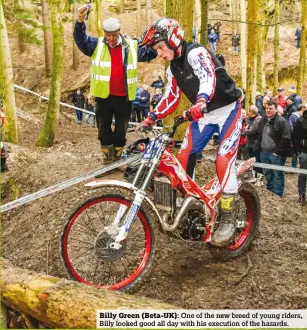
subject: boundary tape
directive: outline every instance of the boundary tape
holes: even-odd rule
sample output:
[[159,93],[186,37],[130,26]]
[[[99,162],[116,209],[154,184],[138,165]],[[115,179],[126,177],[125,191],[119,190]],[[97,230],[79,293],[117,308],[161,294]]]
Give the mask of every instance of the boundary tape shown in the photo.
[[43,189],[35,193],[27,195],[1,206],[1,213],[9,211],[22,205],[26,204],[35,200],[49,195],[56,192],[64,189],[81,182],[94,177],[101,174],[106,173],[121,166],[132,162],[137,160],[141,158],[141,154],[133,156],[126,159],[120,160],[111,164],[100,169],[89,172],[68,180],[62,182],[52,186]]
[[[39,97],[39,99],[49,100],[49,98],[33,91],[27,89],[21,86],[14,84],[15,89],[19,89],[29,93],[35,95]],[[93,115],[95,115],[95,113],[84,109],[73,106],[69,104],[63,103],[65,102],[60,102],[60,105],[86,113]],[[129,122],[130,125],[132,125],[136,126],[140,123],[136,122]],[[163,128],[155,126],[154,127],[155,129],[159,129],[162,130]]]

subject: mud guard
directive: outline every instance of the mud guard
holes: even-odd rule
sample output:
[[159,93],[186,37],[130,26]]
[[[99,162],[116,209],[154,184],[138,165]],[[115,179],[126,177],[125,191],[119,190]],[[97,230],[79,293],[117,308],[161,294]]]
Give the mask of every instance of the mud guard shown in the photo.
[[[84,187],[88,188],[89,189],[95,189],[99,188],[103,186],[116,186],[125,188],[133,191],[137,191],[139,189],[132,185],[131,183],[118,180],[94,180],[84,185]],[[162,220],[160,215],[152,201],[146,196],[145,199],[151,207],[154,212],[156,215],[160,223],[161,229],[163,232]]]

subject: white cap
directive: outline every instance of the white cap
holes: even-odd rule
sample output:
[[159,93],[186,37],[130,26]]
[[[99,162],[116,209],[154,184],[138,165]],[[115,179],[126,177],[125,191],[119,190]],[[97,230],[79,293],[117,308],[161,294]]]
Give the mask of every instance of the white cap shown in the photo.
[[102,26],[103,30],[106,32],[112,32],[119,31],[121,27],[121,25],[118,19],[113,18],[109,18],[105,20],[104,19]]

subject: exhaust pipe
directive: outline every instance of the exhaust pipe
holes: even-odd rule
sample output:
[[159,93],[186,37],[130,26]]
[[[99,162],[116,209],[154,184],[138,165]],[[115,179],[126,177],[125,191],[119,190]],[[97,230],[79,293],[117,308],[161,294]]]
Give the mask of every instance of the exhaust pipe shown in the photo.
[[200,210],[203,209],[203,205],[199,200],[192,196],[190,196],[185,199],[177,216],[173,224],[169,224],[167,223],[168,217],[168,213],[164,214],[162,218],[162,226],[165,231],[171,232],[175,231],[178,227],[180,223],[182,218],[188,211],[192,209],[196,209]]

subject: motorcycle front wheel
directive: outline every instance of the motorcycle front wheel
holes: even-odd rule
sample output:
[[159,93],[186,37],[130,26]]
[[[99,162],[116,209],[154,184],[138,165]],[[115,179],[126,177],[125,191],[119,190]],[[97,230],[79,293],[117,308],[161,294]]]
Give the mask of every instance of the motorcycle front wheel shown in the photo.
[[68,274],[71,278],[89,285],[105,288],[112,290],[118,290],[128,292],[134,292],[141,281],[148,273],[154,258],[155,250],[155,236],[153,226],[149,219],[149,214],[142,208],[138,211],[137,216],[130,228],[127,238],[121,243],[122,247],[118,250],[110,249],[110,242],[113,242],[111,237],[105,228],[112,224],[120,207],[129,207],[131,199],[127,198],[127,190],[116,187],[105,187],[100,190],[100,196],[92,199],[88,200],[82,205],[72,214],[65,227],[62,234],[60,247],[62,259]]
[[229,260],[239,256],[249,249],[258,231],[261,213],[260,200],[257,190],[253,185],[247,182],[243,182],[239,189],[239,198],[236,200],[234,208],[237,224],[237,229],[233,239],[226,247],[216,247],[209,243],[208,245],[211,253],[215,258],[222,260]]

